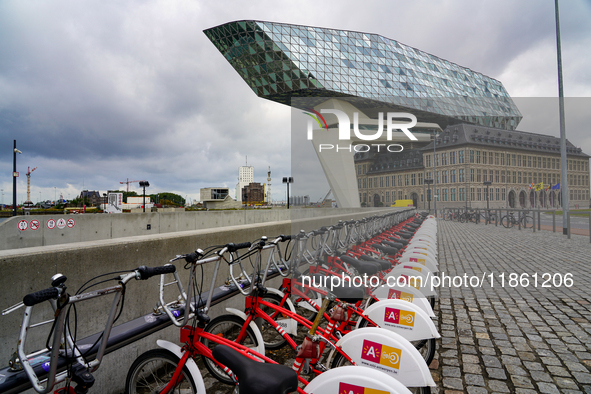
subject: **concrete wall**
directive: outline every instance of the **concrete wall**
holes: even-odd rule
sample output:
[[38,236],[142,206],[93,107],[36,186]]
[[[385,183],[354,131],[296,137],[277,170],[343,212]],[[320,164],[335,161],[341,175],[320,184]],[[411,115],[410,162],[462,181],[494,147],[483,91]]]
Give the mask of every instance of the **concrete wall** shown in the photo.
[[[61,215],[52,216],[42,215],[19,216],[11,218],[0,223],[0,250],[24,248],[119,238],[124,237],[136,236],[195,230],[256,223],[266,223],[276,221],[335,215],[345,215],[349,212],[359,212],[359,209],[274,209],[262,210],[162,212],[131,213],[121,214],[95,214]],[[60,219],[74,222],[74,227],[54,228],[49,230],[47,223],[52,220],[56,222]],[[18,224],[22,221],[27,221],[27,230],[20,230]],[[36,220],[39,224],[39,228],[33,231],[31,223]],[[372,210],[368,208],[364,212],[371,214]]]
[[[2,309],[19,302],[24,295],[49,287],[51,276],[58,272],[68,276],[68,290],[71,295],[87,280],[97,275],[116,271],[133,269],[141,265],[155,266],[166,264],[174,255],[188,253],[196,249],[233,242],[253,241],[263,235],[271,236],[291,233],[293,229],[312,229],[342,220],[365,217],[374,214],[391,212],[393,208],[369,211],[360,209],[342,210],[312,209],[287,211],[208,212],[204,215],[194,214],[167,214],[75,216],[79,242],[59,245],[41,246],[0,251]],[[102,393],[118,393],[122,390],[128,368],[136,357],[145,351],[155,347],[155,338],[167,339],[178,343],[178,329],[169,328],[117,351],[105,358],[101,367],[95,374],[97,382],[93,390]],[[128,284],[124,309],[119,322],[124,322],[149,313],[157,303],[158,277],[145,281],[133,281]],[[84,307],[78,307],[78,324],[79,338],[100,331],[110,307],[110,297],[104,297],[99,301],[93,301]],[[6,316],[0,317],[0,365],[6,365],[11,354],[15,351],[23,308]],[[243,309],[244,301],[241,297],[235,297],[216,307],[209,314],[213,317],[222,313],[227,305]],[[32,341],[29,350],[41,348],[47,334],[43,327],[30,333]],[[58,240],[71,239],[65,236],[66,229],[58,231],[40,231],[44,239]],[[33,321],[50,318],[48,302],[35,307],[35,312],[45,316],[37,317]],[[102,237],[107,238],[139,232],[144,234],[114,239],[88,241],[93,232]],[[221,285],[228,276],[228,267],[222,264],[216,285]],[[205,267],[205,283],[209,284],[213,270],[213,266]],[[161,234],[151,234],[145,228],[147,223],[153,224],[153,228],[158,228]],[[177,265],[185,284],[188,279],[182,264]],[[185,231],[192,226],[208,226],[211,228]],[[125,223],[126,227],[116,227],[114,223]],[[8,222],[10,228],[16,227],[15,222]],[[290,215],[300,218],[289,221]]]

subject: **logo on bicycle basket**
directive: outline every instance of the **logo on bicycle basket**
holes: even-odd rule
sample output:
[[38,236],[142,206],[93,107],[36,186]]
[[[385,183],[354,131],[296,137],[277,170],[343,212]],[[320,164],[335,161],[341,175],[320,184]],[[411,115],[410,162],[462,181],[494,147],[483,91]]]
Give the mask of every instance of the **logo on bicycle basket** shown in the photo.
[[413,296],[411,293],[403,292],[398,290],[390,289],[388,295],[388,299],[400,299],[404,301],[411,302],[412,304],[413,300]]
[[386,307],[385,310],[385,320],[384,318],[385,323],[390,323],[398,325],[401,325],[409,327],[414,327],[415,312],[403,310],[392,308]]
[[389,394],[388,391],[379,390],[356,385],[340,382],[339,387],[338,393],[341,394]]
[[401,353],[401,349],[398,349],[367,340],[364,340],[362,351],[361,358],[376,364],[398,370],[399,368]]

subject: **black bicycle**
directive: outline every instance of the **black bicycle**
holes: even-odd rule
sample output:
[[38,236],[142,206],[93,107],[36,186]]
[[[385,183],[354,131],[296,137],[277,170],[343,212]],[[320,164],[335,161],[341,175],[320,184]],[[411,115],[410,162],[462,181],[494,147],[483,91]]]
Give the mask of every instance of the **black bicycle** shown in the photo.
[[533,225],[533,217],[526,214],[528,212],[523,212],[523,214],[515,216],[515,212],[511,211],[509,213],[501,218],[501,223],[505,228],[509,228],[521,224],[521,227],[526,228],[531,228]]

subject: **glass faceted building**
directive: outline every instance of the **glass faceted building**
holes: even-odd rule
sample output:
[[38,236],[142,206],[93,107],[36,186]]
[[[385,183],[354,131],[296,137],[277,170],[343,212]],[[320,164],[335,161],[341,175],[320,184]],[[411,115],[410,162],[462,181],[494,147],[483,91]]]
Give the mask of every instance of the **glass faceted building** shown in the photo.
[[226,23],[203,31],[258,96],[288,105],[297,106],[297,97],[354,97],[364,99],[366,104],[363,110],[370,116],[390,110],[412,111],[420,121],[436,123],[443,128],[451,124],[468,123],[510,130],[514,130],[522,118],[521,114],[500,81],[377,34],[249,20]]

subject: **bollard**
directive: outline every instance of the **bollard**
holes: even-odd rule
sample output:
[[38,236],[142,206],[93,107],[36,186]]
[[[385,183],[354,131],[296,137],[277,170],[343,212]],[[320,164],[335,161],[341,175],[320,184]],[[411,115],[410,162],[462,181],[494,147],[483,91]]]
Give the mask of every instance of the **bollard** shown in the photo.
[[518,229],[521,230],[521,226],[522,210],[518,210]]
[[567,238],[570,239],[571,239],[571,234],[570,217],[570,211],[568,211],[567,216]]
[[540,217],[541,213],[539,206],[538,209],[538,230],[541,230],[541,215]]
[[536,231],[536,219],[535,212],[536,211],[532,212],[533,226],[532,226],[534,234]]
[[495,226],[498,226],[498,222],[499,214],[500,216],[499,210],[496,210],[495,219]]
[[556,211],[554,209],[552,213],[553,221],[553,232],[556,232],[556,214],[555,216]]

